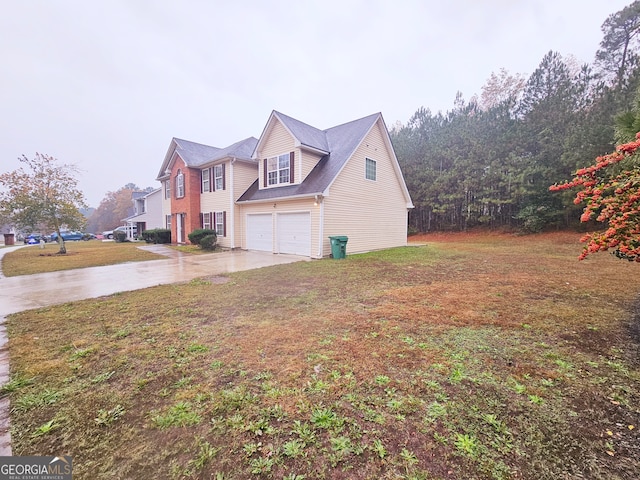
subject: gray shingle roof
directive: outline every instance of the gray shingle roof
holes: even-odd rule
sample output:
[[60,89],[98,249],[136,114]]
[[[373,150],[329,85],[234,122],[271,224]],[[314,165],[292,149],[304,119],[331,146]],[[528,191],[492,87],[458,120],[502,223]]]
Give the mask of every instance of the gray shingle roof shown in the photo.
[[187,165],[189,167],[197,167],[228,157],[233,157],[245,159],[249,160],[258,141],[255,137],[250,137],[223,148],[218,148],[196,143],[181,139],[174,139],[177,145],[176,150]]
[[205,163],[215,156],[219,152],[220,148],[210,146],[177,138],[172,139],[176,143],[176,148],[175,150],[185,162],[187,166],[196,166]]
[[[187,166],[197,168],[224,158],[231,157],[247,160],[251,160],[253,152],[258,141],[255,137],[250,137],[223,148],[214,147],[173,137],[171,145],[175,145],[175,152],[179,154]],[[171,147],[158,175],[158,179],[163,177],[173,154]]]
[[138,199],[143,197],[147,195],[147,192],[139,191],[136,191],[132,192],[132,199]]
[[260,190],[258,180],[239,198],[238,202],[267,200],[286,197],[304,196],[324,193],[375,123],[381,116],[380,112],[375,114],[322,131],[301,122],[278,112],[273,112],[277,116],[301,144],[331,153],[323,156],[301,184],[285,186]]
[[328,153],[330,152],[325,132],[281,113],[273,111],[274,113],[282,122],[299,142],[303,145],[324,151]]

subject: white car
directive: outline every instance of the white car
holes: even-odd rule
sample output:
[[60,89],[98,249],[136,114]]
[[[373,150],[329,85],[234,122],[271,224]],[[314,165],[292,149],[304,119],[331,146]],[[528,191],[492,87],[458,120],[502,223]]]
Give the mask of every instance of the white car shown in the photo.
[[135,225],[131,227],[125,226],[121,226],[114,229],[114,230],[102,232],[103,237],[106,239],[113,239],[114,237],[114,232],[121,231],[125,233],[129,232],[130,230],[132,236],[136,236],[137,234],[137,228]]

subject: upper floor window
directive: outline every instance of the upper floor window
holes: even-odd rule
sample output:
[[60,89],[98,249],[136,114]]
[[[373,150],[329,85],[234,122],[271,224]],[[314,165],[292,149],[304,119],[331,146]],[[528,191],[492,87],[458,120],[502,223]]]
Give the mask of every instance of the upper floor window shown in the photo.
[[181,170],[178,170],[178,174],[176,176],[176,198],[182,198],[185,196],[184,175]]
[[164,183],[165,191],[165,199],[170,199],[171,197],[171,182],[170,180],[166,180]]
[[291,158],[293,155],[289,153],[284,154],[266,159],[266,169],[267,185],[269,186],[288,183],[291,183],[293,167]]
[[208,168],[206,169],[201,170],[201,192],[210,192],[211,190],[211,184],[210,169]]
[[222,190],[225,188],[224,183],[224,164],[220,164],[222,165],[217,165],[213,167],[214,174],[214,178],[215,190]]
[[376,170],[376,161],[368,158],[366,158],[365,162],[365,178],[369,180],[376,180],[377,173]]

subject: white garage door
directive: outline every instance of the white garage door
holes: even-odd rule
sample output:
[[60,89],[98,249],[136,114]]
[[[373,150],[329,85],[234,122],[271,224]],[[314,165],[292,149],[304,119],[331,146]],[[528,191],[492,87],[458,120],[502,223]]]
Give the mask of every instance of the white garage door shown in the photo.
[[272,214],[251,214],[247,216],[247,250],[253,250],[266,251],[273,252],[273,229]]
[[307,256],[311,256],[311,220],[310,213],[307,212],[303,213],[282,213],[277,215],[277,238],[278,252],[283,253]]

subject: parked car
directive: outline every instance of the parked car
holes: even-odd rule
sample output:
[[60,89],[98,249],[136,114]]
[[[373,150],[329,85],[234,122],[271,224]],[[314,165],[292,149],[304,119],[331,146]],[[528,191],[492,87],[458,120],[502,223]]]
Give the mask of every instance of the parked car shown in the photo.
[[45,241],[46,243],[49,239],[44,235],[40,234],[33,234],[33,233],[24,238],[24,242],[25,244],[29,244],[31,245],[35,244],[39,244],[41,239]]
[[114,237],[114,232],[121,231],[125,233],[125,235],[128,231],[132,231],[131,235],[134,237],[137,235],[137,228],[135,225],[131,227],[125,226],[120,226],[110,231],[104,231],[102,234],[105,239],[113,239]]
[[[63,240],[66,241],[74,241],[85,240],[84,234],[80,232],[74,231],[61,231],[60,233]],[[50,235],[50,240],[56,242],[58,241],[58,234],[55,232]]]

